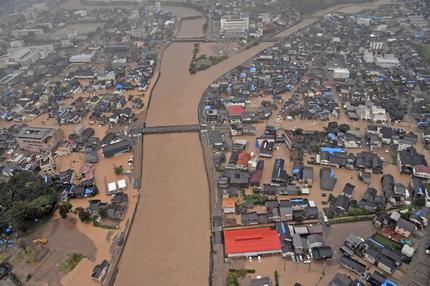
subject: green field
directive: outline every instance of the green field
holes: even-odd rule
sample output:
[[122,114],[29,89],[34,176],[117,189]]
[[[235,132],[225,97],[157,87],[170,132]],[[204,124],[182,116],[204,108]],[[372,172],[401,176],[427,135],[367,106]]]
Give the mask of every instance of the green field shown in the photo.
[[371,238],[376,241],[388,248],[395,250],[401,251],[402,247],[402,245],[380,234],[376,233]]

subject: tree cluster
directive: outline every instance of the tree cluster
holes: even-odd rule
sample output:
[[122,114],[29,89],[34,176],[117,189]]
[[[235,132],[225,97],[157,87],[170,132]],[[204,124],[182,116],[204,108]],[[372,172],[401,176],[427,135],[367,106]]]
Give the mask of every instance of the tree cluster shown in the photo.
[[26,231],[33,226],[40,220],[45,218],[53,212],[56,206],[57,200],[57,188],[46,184],[41,176],[31,173],[25,172],[21,172],[10,178],[7,182],[0,185],[0,226],[2,229],[9,226],[22,231]]

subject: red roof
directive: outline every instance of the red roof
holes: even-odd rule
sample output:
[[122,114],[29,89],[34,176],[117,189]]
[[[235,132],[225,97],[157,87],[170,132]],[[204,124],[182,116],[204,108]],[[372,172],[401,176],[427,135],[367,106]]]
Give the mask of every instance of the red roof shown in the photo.
[[236,166],[248,166],[248,163],[251,158],[251,155],[249,153],[245,152],[241,152],[240,154],[239,152],[237,163],[236,161]]
[[230,115],[239,115],[243,113],[244,111],[244,107],[240,105],[229,105],[231,106],[227,106],[227,113]]
[[281,244],[278,235],[277,231],[266,227],[267,228],[238,229],[240,230],[224,230],[225,252],[227,255],[232,254],[248,253],[253,252],[253,253],[273,251],[279,251],[281,248]]

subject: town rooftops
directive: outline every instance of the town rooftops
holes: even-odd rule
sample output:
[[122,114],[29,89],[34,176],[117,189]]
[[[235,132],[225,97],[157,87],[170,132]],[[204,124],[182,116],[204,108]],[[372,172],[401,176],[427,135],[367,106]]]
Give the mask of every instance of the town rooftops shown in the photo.
[[225,253],[228,257],[235,256],[248,256],[269,253],[281,253],[281,246],[277,231],[267,227],[263,228],[240,229],[236,230],[224,230]]

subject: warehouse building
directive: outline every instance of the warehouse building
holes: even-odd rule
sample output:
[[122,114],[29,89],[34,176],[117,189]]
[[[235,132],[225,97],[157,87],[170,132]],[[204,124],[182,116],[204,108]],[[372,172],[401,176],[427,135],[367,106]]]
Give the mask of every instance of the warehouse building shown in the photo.
[[264,228],[256,228],[244,229],[226,230],[224,231],[225,253],[226,257],[246,257],[263,255],[268,254],[281,254],[281,244],[277,231],[267,227]]

